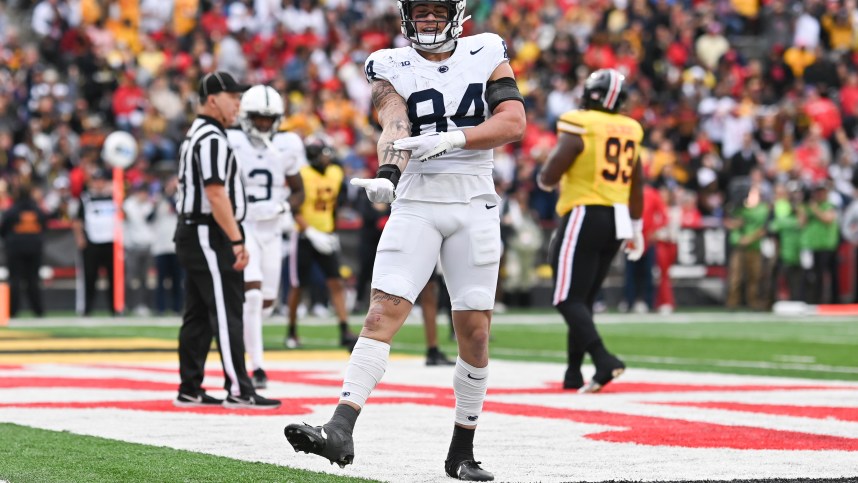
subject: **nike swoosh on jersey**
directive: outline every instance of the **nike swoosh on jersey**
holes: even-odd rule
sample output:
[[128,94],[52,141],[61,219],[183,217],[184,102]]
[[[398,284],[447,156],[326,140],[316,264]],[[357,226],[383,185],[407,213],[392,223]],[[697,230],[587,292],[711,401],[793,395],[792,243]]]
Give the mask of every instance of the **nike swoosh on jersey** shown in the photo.
[[490,209],[494,208],[498,205],[492,205],[486,204],[485,207],[487,210]]
[[470,51],[470,54],[473,55],[474,55],[481,51],[484,47],[485,46],[482,46],[478,49]]

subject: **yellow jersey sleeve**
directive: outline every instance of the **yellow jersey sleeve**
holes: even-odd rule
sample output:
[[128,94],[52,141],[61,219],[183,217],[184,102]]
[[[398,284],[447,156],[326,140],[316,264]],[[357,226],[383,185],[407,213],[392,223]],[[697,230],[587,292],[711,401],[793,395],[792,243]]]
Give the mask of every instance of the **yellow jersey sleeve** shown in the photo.
[[604,205],[609,206],[628,203],[632,175],[639,156],[641,143],[643,138],[643,129],[637,121],[623,115],[591,110],[570,111],[559,118],[557,126],[557,131],[580,135],[584,142],[584,149],[560,180],[560,195],[556,209],[561,216],[580,205]]
[[564,132],[572,134],[576,134],[582,136],[587,134],[585,114],[585,111],[571,111],[562,115],[558,120],[556,128],[558,132]]

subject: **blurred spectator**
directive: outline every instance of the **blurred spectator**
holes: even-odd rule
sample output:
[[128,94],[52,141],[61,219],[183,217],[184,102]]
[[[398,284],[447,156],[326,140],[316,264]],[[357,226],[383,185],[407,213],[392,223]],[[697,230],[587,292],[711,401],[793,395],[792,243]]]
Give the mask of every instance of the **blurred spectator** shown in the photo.
[[790,300],[796,301],[804,300],[804,271],[801,266],[800,259],[802,230],[806,217],[804,210],[804,194],[797,183],[788,184],[782,183],[776,186],[775,193],[775,199],[772,212],[772,219],[769,225],[769,230],[777,236],[779,249],[776,273],[776,281],[782,278],[786,284]]
[[150,314],[149,301],[147,282],[152,259],[151,250],[153,240],[152,231],[147,221],[154,216],[155,206],[149,195],[147,186],[141,181],[131,187],[129,195],[122,205],[125,217],[123,242],[125,250],[125,261],[126,305],[135,315],[146,316]]
[[26,293],[30,308],[37,317],[42,317],[44,313],[41,290],[40,271],[42,263],[43,242],[46,225],[46,217],[33,198],[30,187],[25,185],[18,185],[16,189],[15,203],[3,214],[0,224],[0,236],[3,240],[9,273],[10,301],[10,317],[15,318],[21,308],[22,292]]
[[529,189],[521,184],[511,195],[506,205],[506,211],[503,215],[502,223],[511,229],[505,244],[505,261],[504,270],[506,274],[504,285],[506,292],[506,298],[511,305],[522,307],[531,307],[531,292],[537,282],[535,269],[537,265],[537,258],[543,243],[543,235],[534,215],[528,205]]
[[171,176],[164,184],[163,192],[155,198],[154,209],[151,216],[146,220],[150,223],[152,235],[151,251],[155,261],[156,275],[155,300],[155,310],[158,315],[164,315],[169,308],[174,314],[180,314],[183,306],[183,274],[175,250],[175,245],[172,240],[178,218],[176,207],[176,193],[178,180],[176,176]]
[[766,233],[766,224],[769,218],[770,210],[768,205],[761,200],[760,191],[752,188],[734,210],[729,218],[725,219],[724,224],[730,231],[730,250],[728,291],[726,305],[727,309],[736,310],[741,304],[741,290],[744,286],[745,304],[753,310],[763,310],[764,304],[760,291],[763,260],[760,250],[760,243]]
[[655,309],[655,295],[653,279],[653,270],[656,260],[656,254],[655,233],[667,225],[668,219],[667,208],[658,189],[647,183],[644,187],[644,208],[642,218],[645,249],[642,257],[636,261],[626,260],[624,275],[624,307],[628,310],[638,313],[645,313]]
[[829,191],[826,183],[820,183],[813,189],[811,197],[806,206],[806,214],[807,220],[801,235],[801,248],[812,253],[808,276],[810,289],[807,295],[808,302],[816,304],[823,303],[839,303],[839,288],[837,254],[837,248],[839,244],[839,228],[837,222],[838,216],[835,207],[829,200]]

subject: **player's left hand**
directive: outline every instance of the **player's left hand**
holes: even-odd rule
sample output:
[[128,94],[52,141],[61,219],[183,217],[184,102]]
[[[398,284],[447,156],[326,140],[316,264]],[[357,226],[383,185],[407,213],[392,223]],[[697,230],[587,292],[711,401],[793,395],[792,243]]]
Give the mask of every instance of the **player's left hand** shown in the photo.
[[633,227],[633,236],[631,240],[627,240],[624,250],[629,261],[638,261],[642,256],[645,249],[645,244],[642,229],[642,224],[638,224]]
[[395,188],[393,184],[389,179],[383,178],[354,178],[350,180],[350,184],[354,186],[363,187],[366,191],[369,200],[373,203],[383,203],[390,204],[396,199],[395,192]]
[[467,140],[463,131],[451,131],[449,132],[441,132],[431,133],[399,139],[392,144],[395,149],[411,151],[411,158],[423,161],[436,158],[454,149],[463,148]]

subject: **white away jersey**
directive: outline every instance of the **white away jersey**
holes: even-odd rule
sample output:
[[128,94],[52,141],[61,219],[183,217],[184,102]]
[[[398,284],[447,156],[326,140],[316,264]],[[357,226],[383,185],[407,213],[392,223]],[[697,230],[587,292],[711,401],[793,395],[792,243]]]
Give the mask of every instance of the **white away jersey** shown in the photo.
[[306,162],[304,145],[299,136],[290,132],[276,132],[269,146],[255,145],[241,129],[227,129],[228,142],[234,153],[243,174],[248,205],[246,219],[250,221],[271,219],[279,216],[280,205],[287,197],[289,193],[286,184],[286,177],[298,174],[300,169]]
[[[429,133],[467,129],[483,122],[491,115],[485,97],[486,83],[499,64],[509,61],[505,42],[496,34],[486,33],[458,39],[456,48],[451,57],[440,62],[427,61],[412,47],[379,50],[369,56],[364,66],[368,81],[387,80],[406,101],[413,136]],[[490,181],[493,165],[492,150],[467,150],[459,149],[427,162],[409,162],[397,189],[397,198],[408,197],[405,191],[415,188],[410,185],[409,175],[458,174],[488,176]],[[427,179],[425,189],[420,189],[422,199],[433,201],[454,201],[432,199],[428,186],[432,184],[437,194],[439,185]],[[472,187],[457,186],[453,191],[474,191]],[[489,192],[494,193],[493,183]]]

